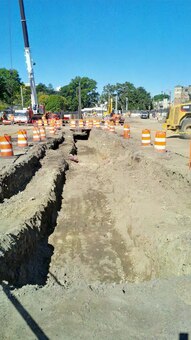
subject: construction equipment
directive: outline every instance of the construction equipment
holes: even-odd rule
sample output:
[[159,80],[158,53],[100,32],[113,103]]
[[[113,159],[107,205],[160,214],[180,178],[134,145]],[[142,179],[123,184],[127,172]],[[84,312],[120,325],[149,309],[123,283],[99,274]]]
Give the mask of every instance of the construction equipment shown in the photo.
[[23,32],[25,53],[27,68],[30,85],[31,91],[31,102],[34,113],[38,113],[38,104],[36,90],[34,75],[33,66],[29,44],[28,34],[26,22],[24,7],[23,0],[19,0],[20,13],[21,17],[22,28]]
[[171,130],[176,132],[179,133],[181,138],[191,139],[191,102],[188,103],[184,103],[176,105],[171,106],[169,112],[167,116],[166,121],[163,125],[163,129],[167,130]]
[[104,111],[104,116],[108,116],[112,113],[113,107],[112,109],[113,103],[113,102],[112,98],[109,98],[108,103],[107,111],[105,113]]

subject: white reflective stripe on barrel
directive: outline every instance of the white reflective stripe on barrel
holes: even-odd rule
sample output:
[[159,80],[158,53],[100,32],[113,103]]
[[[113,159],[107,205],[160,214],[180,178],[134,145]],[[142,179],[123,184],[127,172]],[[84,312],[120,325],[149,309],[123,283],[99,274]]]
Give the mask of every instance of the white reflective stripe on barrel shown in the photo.
[[166,139],[165,138],[161,138],[155,137],[155,142],[165,142]]
[[150,137],[150,134],[142,134],[142,137],[147,138],[145,137]]
[[9,152],[13,150],[9,149],[1,149],[1,153],[5,152]]

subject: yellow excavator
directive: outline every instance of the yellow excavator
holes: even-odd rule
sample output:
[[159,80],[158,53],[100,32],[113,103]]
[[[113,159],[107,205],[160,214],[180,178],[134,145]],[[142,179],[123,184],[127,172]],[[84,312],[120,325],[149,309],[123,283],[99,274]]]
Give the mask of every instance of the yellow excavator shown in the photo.
[[113,103],[113,101],[111,97],[108,102],[107,111],[104,112],[104,116],[108,116],[112,113],[113,107],[112,109]]
[[191,102],[187,103],[184,103],[171,106],[169,112],[167,116],[166,121],[163,125],[163,129],[166,130],[171,130],[176,132],[179,133],[179,134],[181,138],[190,139],[191,137]]

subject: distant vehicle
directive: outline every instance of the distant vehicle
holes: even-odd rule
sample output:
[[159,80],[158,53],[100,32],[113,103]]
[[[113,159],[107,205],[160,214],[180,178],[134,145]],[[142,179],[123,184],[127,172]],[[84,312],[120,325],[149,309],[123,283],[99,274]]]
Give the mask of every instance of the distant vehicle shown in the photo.
[[148,119],[149,117],[149,112],[142,112],[140,117],[142,118],[140,119]]
[[66,123],[69,123],[70,120],[72,115],[70,114],[64,114],[62,119],[64,119],[62,120]]
[[140,117],[141,113],[139,112],[131,112],[130,115],[131,119],[132,118]]
[[14,117],[14,123],[24,123],[26,124],[31,122],[31,118],[28,110],[15,110]]

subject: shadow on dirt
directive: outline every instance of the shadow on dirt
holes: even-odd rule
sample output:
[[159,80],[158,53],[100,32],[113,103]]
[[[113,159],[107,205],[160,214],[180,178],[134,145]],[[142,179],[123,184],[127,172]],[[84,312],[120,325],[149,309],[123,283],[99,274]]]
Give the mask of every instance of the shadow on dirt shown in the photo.
[[90,130],[86,130],[88,131],[85,131],[81,133],[74,133],[73,137],[74,135],[74,142],[76,142],[78,140],[88,140],[90,135]]
[[174,135],[166,137],[168,139],[179,139],[181,137],[178,135]]
[[28,312],[14,295],[11,291],[9,285],[2,283],[3,292],[4,292],[8,299],[13,305],[17,311],[25,321],[27,325],[34,334],[35,335],[37,339],[47,340],[49,339],[44,332],[39,326],[37,323]]

